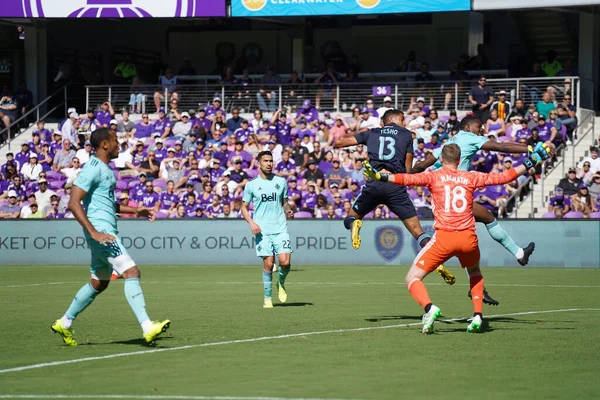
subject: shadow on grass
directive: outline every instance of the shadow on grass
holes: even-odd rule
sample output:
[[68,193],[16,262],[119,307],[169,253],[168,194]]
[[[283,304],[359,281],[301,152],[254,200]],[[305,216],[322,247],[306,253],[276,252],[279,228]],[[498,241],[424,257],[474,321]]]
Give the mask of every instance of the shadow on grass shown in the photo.
[[128,339],[130,340],[114,341],[109,343],[111,344],[115,344],[134,345],[141,346],[147,348],[151,348],[160,347],[159,343],[167,338],[168,341],[169,337],[160,337],[155,340],[155,341],[153,345],[148,345],[144,339],[142,338]]
[[277,303],[272,306],[277,307],[299,307],[310,306],[314,305],[313,303],[309,302],[294,302],[292,303]]

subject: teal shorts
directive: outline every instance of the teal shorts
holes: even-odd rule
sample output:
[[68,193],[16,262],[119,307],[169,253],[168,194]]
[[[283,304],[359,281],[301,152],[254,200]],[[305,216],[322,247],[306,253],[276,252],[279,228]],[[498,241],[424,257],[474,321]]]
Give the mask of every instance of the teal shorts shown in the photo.
[[290,239],[288,231],[283,233],[273,234],[266,234],[260,233],[255,236],[256,248],[256,252],[257,256],[262,258],[277,255],[283,253],[293,253]]
[[90,272],[93,279],[102,280],[110,280],[113,270],[120,275],[130,268],[136,265],[131,257],[116,234],[108,232],[117,239],[114,242],[105,246],[88,237],[86,238],[91,250],[91,255]]

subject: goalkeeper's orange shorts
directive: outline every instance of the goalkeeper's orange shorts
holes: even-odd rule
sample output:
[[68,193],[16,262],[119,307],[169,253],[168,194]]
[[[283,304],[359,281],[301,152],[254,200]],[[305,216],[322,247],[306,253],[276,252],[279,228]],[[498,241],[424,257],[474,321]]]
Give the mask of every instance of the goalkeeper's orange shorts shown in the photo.
[[477,266],[480,259],[480,252],[478,244],[478,238],[475,231],[469,230],[453,232],[437,230],[431,239],[421,250],[415,259],[413,265],[426,271],[431,272],[451,258],[455,256],[458,258],[463,268]]

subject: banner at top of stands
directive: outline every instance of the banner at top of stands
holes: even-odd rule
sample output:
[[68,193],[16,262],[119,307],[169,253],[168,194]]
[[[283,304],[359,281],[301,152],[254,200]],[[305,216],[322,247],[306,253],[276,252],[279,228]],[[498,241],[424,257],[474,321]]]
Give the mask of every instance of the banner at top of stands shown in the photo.
[[404,13],[450,11],[465,11],[470,10],[471,0],[421,0],[417,1],[411,0],[231,0],[231,13],[233,17],[295,16],[326,15],[365,14]]
[[8,17],[17,18],[21,17],[32,18],[159,18],[164,17],[173,18],[202,17],[226,17],[226,7],[225,0],[0,0],[0,17]]
[[600,5],[600,0],[546,0],[542,1],[538,0],[505,0],[501,2],[494,0],[473,0],[473,10],[486,10],[509,9],[536,8],[563,7],[573,6]]

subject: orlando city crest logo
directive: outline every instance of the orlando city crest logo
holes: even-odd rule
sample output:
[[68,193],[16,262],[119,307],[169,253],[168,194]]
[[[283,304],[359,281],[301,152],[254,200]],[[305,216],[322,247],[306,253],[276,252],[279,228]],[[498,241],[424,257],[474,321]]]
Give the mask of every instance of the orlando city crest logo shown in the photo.
[[[433,236],[435,232],[434,228],[430,225],[424,225],[422,227],[425,233],[427,233],[431,236]],[[421,250],[419,243],[416,241],[418,240],[413,240],[412,243],[412,247],[415,254],[416,256]]]
[[388,262],[393,261],[400,253],[403,247],[403,232],[401,228],[393,226],[384,226],[376,229],[375,234],[375,238],[376,248],[380,255]]

